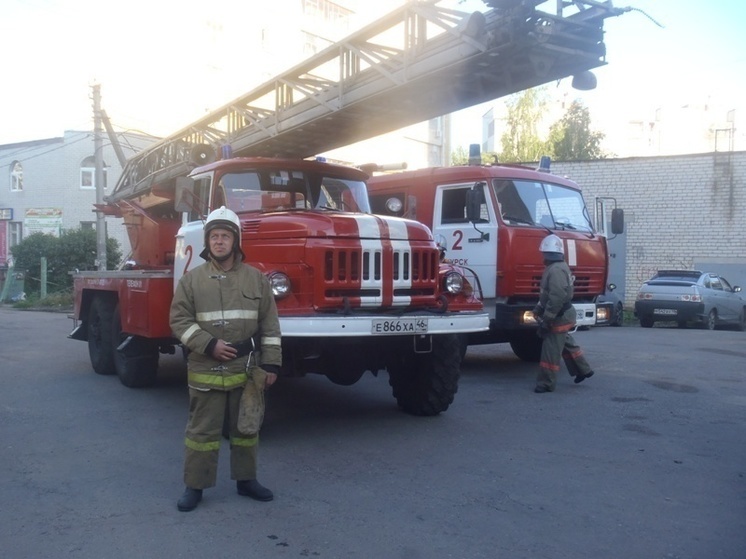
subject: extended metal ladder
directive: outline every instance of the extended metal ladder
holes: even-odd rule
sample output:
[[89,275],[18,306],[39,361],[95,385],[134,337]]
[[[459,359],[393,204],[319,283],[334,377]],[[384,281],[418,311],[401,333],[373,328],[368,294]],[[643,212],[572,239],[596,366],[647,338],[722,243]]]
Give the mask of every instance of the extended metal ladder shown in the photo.
[[492,0],[485,3],[497,7],[487,12],[466,13],[438,7],[438,0],[416,0],[407,4],[132,157],[107,202],[131,198],[188,171],[192,167],[219,157],[221,146],[230,144],[233,155],[303,158],[558,79],[579,74],[604,64],[603,20],[628,10],[613,8],[610,2],[586,0],[571,2],[556,1],[554,13],[538,10],[543,0]]

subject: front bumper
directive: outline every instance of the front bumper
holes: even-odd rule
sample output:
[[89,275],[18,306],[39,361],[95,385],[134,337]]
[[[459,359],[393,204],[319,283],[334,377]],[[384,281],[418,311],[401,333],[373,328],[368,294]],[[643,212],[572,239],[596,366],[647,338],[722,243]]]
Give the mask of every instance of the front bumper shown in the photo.
[[[468,312],[437,314],[419,313],[394,316],[388,315],[370,315],[356,316],[322,315],[291,317],[280,317],[282,337],[347,337],[383,335],[396,336],[451,334],[488,331],[490,320],[488,312],[478,312]],[[381,329],[382,320],[395,327],[398,320],[407,325],[421,321],[426,321],[426,331],[411,332],[406,328],[398,329]]]

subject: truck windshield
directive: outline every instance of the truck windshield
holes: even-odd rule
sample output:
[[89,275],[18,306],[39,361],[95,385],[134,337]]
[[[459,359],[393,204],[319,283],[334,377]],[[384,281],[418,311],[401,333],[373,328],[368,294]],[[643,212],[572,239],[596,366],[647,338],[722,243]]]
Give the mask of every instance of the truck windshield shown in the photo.
[[550,229],[592,232],[592,225],[581,193],[573,189],[555,184],[542,182],[496,179],[492,183],[503,221],[508,225],[523,226],[542,226]]
[[217,198],[225,200],[225,205],[237,212],[269,212],[319,209],[371,213],[364,181],[353,180],[294,170],[250,170],[252,171],[230,172],[220,176],[217,188]]

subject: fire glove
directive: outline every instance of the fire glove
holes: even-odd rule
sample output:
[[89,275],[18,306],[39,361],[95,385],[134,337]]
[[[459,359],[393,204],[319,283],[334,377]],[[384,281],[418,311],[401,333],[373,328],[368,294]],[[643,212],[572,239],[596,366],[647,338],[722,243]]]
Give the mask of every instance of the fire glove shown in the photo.
[[239,431],[243,434],[248,435],[254,435],[258,433],[263,421],[265,409],[265,395],[264,395],[267,372],[263,369],[257,366],[251,366],[248,371],[248,380],[245,386],[240,400],[237,426]]

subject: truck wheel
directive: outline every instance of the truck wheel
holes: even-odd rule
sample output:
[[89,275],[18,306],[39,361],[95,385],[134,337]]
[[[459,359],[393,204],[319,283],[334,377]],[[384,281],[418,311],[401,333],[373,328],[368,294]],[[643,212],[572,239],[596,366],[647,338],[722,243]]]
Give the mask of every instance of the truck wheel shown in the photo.
[[517,357],[526,362],[538,363],[541,355],[542,339],[537,336],[535,331],[531,331],[521,332],[515,335],[510,341],[511,348]]
[[95,373],[102,375],[111,375],[115,373],[114,356],[115,347],[112,326],[115,307],[115,301],[112,297],[97,293],[93,298],[88,315],[88,345],[90,360]]
[[640,323],[641,327],[645,328],[649,328],[653,327],[654,321],[653,319],[649,318],[640,318]]
[[460,347],[456,335],[433,336],[433,344],[431,353],[416,353],[412,350],[399,352],[392,356],[392,363],[387,367],[389,374],[389,384],[400,409],[413,415],[422,416],[433,416],[447,410],[457,392],[460,367]]
[[[157,374],[159,355],[158,346],[150,340],[138,336],[134,336],[124,349],[114,349],[114,366],[121,383],[125,386],[132,388],[146,387],[154,384]],[[126,339],[127,335],[122,333],[120,312],[118,304],[113,315],[113,329],[114,339],[117,346]]]

